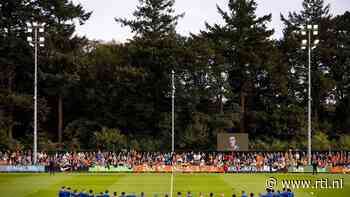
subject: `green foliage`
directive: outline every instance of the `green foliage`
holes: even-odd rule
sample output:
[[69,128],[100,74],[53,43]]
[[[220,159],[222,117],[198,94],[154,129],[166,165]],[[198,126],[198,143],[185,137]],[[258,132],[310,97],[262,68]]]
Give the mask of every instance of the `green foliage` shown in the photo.
[[[84,119],[78,119],[68,124],[63,133],[63,139],[66,145],[70,147],[74,147],[77,149],[84,149],[82,150],[91,149],[95,149],[96,147],[96,138],[92,137],[96,131],[100,131],[102,127],[101,125],[96,122]],[[78,141],[78,144],[73,143]]]
[[97,146],[104,150],[119,151],[127,147],[127,140],[126,136],[122,134],[120,130],[112,128],[109,128],[103,127],[101,131],[96,131],[94,134],[94,135],[96,139]]
[[266,139],[268,138],[262,138],[264,139],[259,139],[250,142],[250,148],[251,150],[264,151],[284,151],[288,150],[290,142],[284,141],[274,138]]
[[173,7],[176,0],[139,0],[139,5],[136,11],[134,11],[133,16],[137,19],[133,20],[119,18],[115,18],[115,21],[119,23],[123,26],[129,26],[134,34],[135,32],[137,36],[143,37],[151,39],[157,39],[161,37],[170,33],[175,33],[175,28],[177,24],[178,19],[184,16],[184,14],[174,15],[174,11]]
[[183,140],[183,147],[180,148],[183,148],[185,147],[190,149],[195,150],[206,145],[209,141],[209,125],[210,117],[206,114],[205,114],[197,112],[192,114],[192,119],[185,130],[184,129]]
[[[175,136],[176,148],[187,149],[215,150],[217,133],[238,130],[249,133],[252,149],[265,150],[307,149],[307,129],[306,52],[299,50],[301,36],[293,33],[299,25],[309,22],[319,25],[320,45],[312,51],[312,102],[313,130],[320,131],[313,134],[313,149],[349,149],[348,137],[350,125],[350,103],[349,99],[350,69],[350,15],[349,11],[334,17],[330,15],[330,7],[322,0],[303,0],[303,10],[281,17],[285,25],[283,38],[277,41],[270,37],[274,32],[266,27],[271,20],[270,14],[259,17],[255,14],[258,4],[253,0],[229,0],[227,12],[218,6],[218,12],[224,20],[223,24],[206,25],[206,31],[185,37],[176,34],[176,24],[183,14],[175,14],[174,0],[140,0],[132,19],[116,18],[116,22],[131,29],[135,37],[123,44],[89,41],[83,37],[76,36],[74,20],[83,25],[92,15],[80,5],[68,0],[43,0],[39,1],[16,0],[12,1],[0,1],[0,113],[0,148],[32,148],[33,106],[33,51],[26,41],[26,23],[28,19],[47,23],[45,30],[45,47],[39,50],[39,149],[50,150],[55,147],[80,150],[101,148],[110,150],[131,149],[146,151],[171,150],[171,71],[175,69]],[[63,129],[64,147],[60,144]]]
[[10,140],[8,136],[8,130],[6,122],[4,118],[0,114],[0,140],[1,138],[0,143],[0,150],[5,150],[9,148],[10,148]]
[[253,93],[258,86],[259,88],[267,75],[267,63],[270,58],[273,47],[272,43],[268,38],[273,34],[273,30],[268,30],[265,24],[271,21],[271,14],[260,17],[257,17],[255,13],[257,8],[257,3],[253,0],[248,1],[244,0],[230,0],[228,4],[229,11],[227,12],[223,11],[220,7],[217,7],[220,15],[221,15],[225,22],[223,26],[216,24],[212,26],[206,23],[207,32],[201,32],[207,37],[215,43],[217,52],[216,53],[221,54],[224,59],[224,64],[227,65],[228,80],[230,85],[230,90],[237,93],[240,99],[235,101],[240,104],[240,114],[241,118],[240,123],[240,131],[245,132],[246,125],[245,121],[247,108],[246,102],[249,98],[253,101]]
[[342,135],[339,137],[339,141],[338,141],[333,144],[337,145],[335,147],[340,150],[350,150],[350,135]]
[[49,152],[53,152],[57,151],[57,148],[59,148],[58,144],[51,141],[48,135],[47,136],[48,132],[39,132],[38,135],[38,149],[42,151]]
[[[307,83],[306,83],[308,74],[307,63],[307,54],[304,50],[299,50],[301,40],[306,39],[305,36],[295,34],[294,30],[299,30],[299,26],[310,24],[318,24],[319,28],[317,36],[311,36],[312,40],[318,39],[321,40],[320,44],[312,51],[311,64],[312,92],[312,100],[313,126],[316,130],[321,128],[318,126],[322,124],[323,114],[333,110],[331,109],[335,107],[327,103],[331,94],[335,87],[335,81],[329,73],[331,72],[334,66],[334,57],[336,54],[335,31],[330,29],[334,29],[332,18],[330,14],[330,6],[326,4],[324,0],[303,0],[303,9],[300,13],[294,12],[290,12],[287,17],[282,15],[281,18],[285,25],[284,33],[285,33],[284,37],[281,41],[281,49],[285,55],[285,62],[288,62],[289,68],[295,72],[290,72],[289,82],[290,86],[289,92],[291,92],[290,96],[290,100],[295,103],[299,103],[300,106],[304,106],[307,101]],[[330,118],[329,116],[324,118],[326,119]]]
[[312,139],[312,148],[313,150],[324,151],[330,150],[331,146],[331,143],[327,134],[323,132],[317,132],[313,134]]
[[142,151],[151,151],[155,152],[160,151],[164,151],[164,149],[161,149],[162,142],[161,139],[154,138],[147,136],[148,137],[144,136],[146,137],[139,138],[139,145]]

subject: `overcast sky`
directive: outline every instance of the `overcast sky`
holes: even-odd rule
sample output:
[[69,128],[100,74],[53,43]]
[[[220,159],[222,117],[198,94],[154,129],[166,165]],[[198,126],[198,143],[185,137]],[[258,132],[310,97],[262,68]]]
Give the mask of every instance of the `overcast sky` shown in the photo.
[[[132,18],[132,14],[138,4],[138,0],[73,0],[73,2],[82,4],[87,11],[93,11],[93,13],[85,25],[77,27],[77,33],[80,35],[84,35],[91,39],[109,41],[113,39],[122,42],[133,36],[128,27],[122,27],[114,21],[114,17]],[[197,33],[204,28],[204,23],[205,21],[211,24],[223,22],[219,14],[217,13],[216,4],[226,10],[228,0],[176,0],[175,7],[176,13],[181,13],[185,12],[185,17],[179,20],[177,28],[177,32],[183,35],[189,35],[190,32]],[[272,13],[272,21],[269,27],[275,29],[275,33],[274,37],[280,38],[282,34],[282,24],[280,20],[280,13],[285,15],[290,11],[298,11],[302,9],[302,0],[256,0],[258,4],[257,15],[260,16],[267,14]],[[331,7],[331,13],[334,15],[343,13],[347,10],[350,10],[350,0],[325,0],[326,3],[330,3]]]

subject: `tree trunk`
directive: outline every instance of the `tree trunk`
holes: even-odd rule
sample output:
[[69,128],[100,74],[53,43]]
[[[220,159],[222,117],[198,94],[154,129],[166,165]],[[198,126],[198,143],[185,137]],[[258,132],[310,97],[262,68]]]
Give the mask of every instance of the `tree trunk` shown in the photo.
[[[9,145],[11,149],[12,147],[13,139],[13,135],[14,119],[13,114],[14,108],[14,104],[12,100],[9,107],[9,117],[10,117],[9,121],[10,124],[8,132],[8,138],[10,143]],[[10,95],[12,96],[13,83],[15,75],[14,71],[13,71],[9,69],[8,76],[8,95]]]
[[314,118],[312,120],[313,126],[312,126],[314,131],[319,129],[319,106],[320,106],[319,102],[317,102],[314,107],[315,107],[314,110]]
[[243,90],[241,90],[240,95],[240,133],[245,133],[245,96]]
[[318,130],[319,126],[319,117],[320,101],[320,91],[318,89],[314,88],[313,89],[314,91],[312,92],[313,94],[311,98],[312,98],[311,105],[312,105],[313,113],[312,123],[313,123],[312,127],[313,129],[311,130]]
[[8,123],[7,121],[8,125],[8,131],[7,135],[9,136],[7,136],[9,141],[9,148],[12,149],[13,147],[13,130],[14,124],[13,115],[12,110],[13,112],[13,106],[11,102],[10,112],[9,115],[9,119],[7,119]]
[[60,146],[62,142],[62,136],[63,120],[63,104],[62,97],[63,96],[59,95],[58,100],[58,142]]
[[219,99],[219,113],[222,114],[223,114],[223,96],[224,95],[220,94]]

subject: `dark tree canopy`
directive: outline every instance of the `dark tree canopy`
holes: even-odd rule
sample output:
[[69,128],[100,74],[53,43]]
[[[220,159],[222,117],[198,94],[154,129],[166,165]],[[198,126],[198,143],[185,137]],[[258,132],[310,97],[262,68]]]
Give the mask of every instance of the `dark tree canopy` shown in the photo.
[[343,149],[350,146],[350,16],[349,12],[335,16],[331,15],[331,5],[326,5],[324,0],[303,0],[302,10],[280,17],[284,24],[283,37],[277,40],[272,37],[274,30],[267,28],[272,14],[256,16],[258,5],[255,0],[228,0],[227,10],[217,6],[218,14],[224,19],[222,24],[205,24],[205,29],[199,33],[186,36],[176,34],[177,23],[185,14],[175,14],[175,0],[140,0],[132,18],[117,17],[113,20],[124,27],[129,27],[136,36],[124,43],[95,41],[76,35],[76,25],[86,23],[92,14],[81,5],[69,0],[0,0],[0,150],[13,149],[31,149],[33,141],[33,105],[34,51],[26,40],[28,35],[26,22],[31,21],[45,22],[45,47],[39,49],[38,57],[39,77],[38,112],[39,150],[114,150],[130,149],[142,151],[169,151],[171,146],[171,71],[175,70],[175,134],[176,150],[215,151],[217,133],[244,132],[249,134],[250,148],[254,150],[269,150],[306,149],[307,111],[307,52],[300,49],[302,36],[294,33],[302,25],[319,24],[319,34],[311,39],[320,38],[320,44],[312,50],[312,117],[314,149]]
[[119,23],[123,26],[129,27],[133,33],[134,33],[138,36],[152,39],[161,37],[165,35],[174,34],[178,19],[183,17],[185,14],[176,15],[173,7],[176,0],[139,0],[139,4],[133,14],[133,16],[136,18],[132,20],[123,18],[115,18],[115,21]]

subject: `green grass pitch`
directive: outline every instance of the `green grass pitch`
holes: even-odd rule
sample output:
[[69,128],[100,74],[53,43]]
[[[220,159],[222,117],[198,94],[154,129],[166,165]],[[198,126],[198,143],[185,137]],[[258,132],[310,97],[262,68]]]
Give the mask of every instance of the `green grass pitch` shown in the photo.
[[[165,193],[170,193],[171,178],[171,174],[158,174],[112,173],[108,174],[98,173],[59,173],[52,176],[48,174],[16,173],[0,173],[0,197],[57,197],[57,193],[61,186],[69,186],[75,189],[92,189],[98,193],[107,189],[111,192],[117,191],[119,195],[123,191],[129,194],[134,194],[138,195],[144,191],[147,197],[154,197],[154,193],[159,197],[164,197]],[[230,197],[234,194],[238,195],[242,190],[257,193],[264,191],[266,180],[270,177],[274,177],[278,180],[287,179],[302,180],[315,180],[325,178],[329,178],[329,180],[339,179],[343,179],[344,185],[343,189],[294,189],[296,197],[350,197],[350,175],[339,175],[325,174],[314,176],[310,174],[174,174],[174,193],[180,191],[184,194],[188,191],[192,191],[193,197],[198,197],[200,192],[204,193],[205,197],[209,196],[210,191],[214,193],[214,197],[219,197],[221,193],[225,193],[225,197]],[[280,184],[277,189],[281,189]]]

